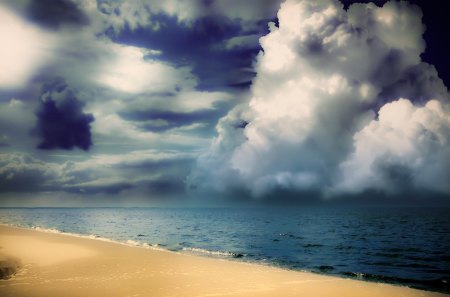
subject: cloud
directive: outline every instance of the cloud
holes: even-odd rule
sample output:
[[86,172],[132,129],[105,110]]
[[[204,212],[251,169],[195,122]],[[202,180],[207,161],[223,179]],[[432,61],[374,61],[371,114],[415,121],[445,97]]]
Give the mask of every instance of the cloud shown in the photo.
[[46,85],[41,96],[41,103],[36,114],[38,120],[36,129],[36,133],[40,136],[42,140],[38,146],[38,148],[47,150],[52,149],[62,149],[69,150],[77,147],[84,150],[88,150],[92,144],[90,127],[90,123],[94,121],[94,117],[90,114],[83,113],[83,103],[79,101],[74,92],[64,82],[58,81],[57,82]]
[[[206,16],[194,20],[191,25],[180,24],[176,18],[163,14],[152,16],[162,26],[156,30],[151,27],[140,27],[133,29],[126,27],[118,33],[107,33],[112,40],[118,43],[154,49],[162,52],[156,58],[162,61],[168,61],[179,66],[188,66],[192,68],[192,72],[199,78],[199,88],[204,89],[213,89],[224,88],[228,85],[250,80],[253,76],[251,68],[253,60],[259,49],[259,45],[255,42],[252,47],[228,47],[222,46],[226,41],[240,35],[247,35],[238,24],[222,16]],[[259,31],[250,34],[257,34],[266,30],[265,24]]]
[[222,1],[205,1],[199,0],[187,2],[176,0],[168,1],[101,1],[98,6],[99,12],[98,17],[104,20],[103,25],[98,33],[105,35],[115,42],[128,45],[154,49],[161,53],[155,58],[181,66],[188,66],[192,68],[192,73],[199,77],[199,88],[204,89],[219,89],[239,87],[244,83],[246,87],[254,75],[252,68],[253,61],[259,50],[258,37],[267,32],[266,22],[275,18],[275,11],[281,1],[276,0]]
[[55,43],[55,38],[50,34],[36,27],[29,23],[24,19],[15,14],[12,10],[0,5],[0,18],[2,21],[0,28],[0,39],[2,42],[0,49],[0,64],[2,69],[0,73],[0,88],[7,89],[16,89],[24,86],[27,82],[44,63],[46,60],[50,59],[50,55]]
[[[130,194],[137,195],[144,199],[159,197],[161,198],[173,194],[182,192],[184,189],[184,179],[187,174],[192,161],[192,156],[188,154],[184,154],[173,152],[169,153],[165,153],[149,150],[151,151],[136,151],[124,154],[114,155],[96,155],[84,161],[68,163],[65,164],[64,178],[68,180],[60,190],[67,191],[72,193],[89,194],[107,193],[112,194],[119,194],[125,192]],[[171,190],[170,185],[175,186]]]
[[[450,160],[445,144],[448,138],[448,92],[433,66],[420,61],[425,45],[422,35],[425,29],[421,21],[422,14],[419,8],[406,2],[390,2],[381,7],[370,4],[353,4],[346,12],[340,2],[332,0],[311,1],[289,0],[282,4],[278,14],[279,26],[270,23],[270,33],[260,39],[262,48],[256,64],[257,75],[252,84],[252,94],[249,102],[238,106],[220,121],[217,127],[218,135],[208,153],[199,158],[198,166],[189,179],[190,186],[218,189],[239,188],[249,191],[255,197],[266,196],[278,191],[293,192],[301,196],[317,195],[322,196],[360,192],[376,189],[390,194],[394,183],[399,193],[413,187],[426,191],[440,191],[449,194],[450,189],[442,184],[448,184],[449,174],[437,164],[447,164]],[[424,143],[400,135],[397,143],[381,132],[395,113],[404,112],[406,124],[420,132],[411,133],[409,137],[425,135]],[[351,182],[358,167],[362,171],[359,184]],[[408,158],[420,162],[420,166],[404,166]],[[427,115],[415,120],[407,121],[416,111]],[[395,127],[392,135],[401,134],[404,127]],[[378,181],[369,181],[375,174]],[[406,97],[408,101],[397,100]],[[379,119],[375,118],[379,109]],[[433,176],[441,176],[437,181]],[[436,118],[432,120],[434,111]]]
[[92,124],[93,141],[95,141],[96,147],[102,150],[115,150],[120,148],[127,149],[144,149],[150,146],[168,149],[179,149],[183,150],[192,147],[201,148],[208,144],[214,132],[214,126],[219,118],[240,98],[224,92],[203,92],[186,89],[171,92],[151,93],[152,92],[130,95],[111,92],[96,92],[80,94],[80,98],[87,103],[85,111],[94,114],[95,120]]
[[58,178],[59,172],[59,165],[46,163],[28,155],[17,153],[13,153],[11,154],[0,154],[0,192],[21,192],[44,191],[52,187]]
[[171,67],[170,65],[147,58],[145,54],[149,50],[130,46],[122,46],[110,44],[108,50],[113,52],[114,54],[105,66],[100,74],[96,79],[98,82],[116,90],[129,93],[141,93],[146,91],[159,92],[170,91],[179,88],[193,88],[197,83],[195,77],[190,73],[190,69],[186,67],[179,68]]

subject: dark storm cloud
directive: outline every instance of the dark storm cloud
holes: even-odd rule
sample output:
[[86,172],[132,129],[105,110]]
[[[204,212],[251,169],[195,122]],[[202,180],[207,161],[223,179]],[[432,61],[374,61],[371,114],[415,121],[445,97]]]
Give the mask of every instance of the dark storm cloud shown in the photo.
[[146,179],[135,182],[114,181],[101,184],[92,184],[70,185],[64,187],[59,190],[69,193],[87,195],[105,194],[110,195],[119,195],[126,191],[132,191],[144,197],[144,198],[148,196],[153,199],[166,197],[174,194],[178,194],[184,192],[185,187],[183,178],[174,176],[164,176],[153,179]]
[[83,150],[88,150],[92,144],[90,125],[94,120],[93,114],[87,114],[83,112],[83,103],[79,101],[74,92],[67,87],[63,82],[44,85],[40,105],[36,113],[38,120],[36,129],[36,133],[40,136],[41,141],[37,148],[49,150],[50,149],[61,149],[70,150],[77,147]]
[[5,192],[21,192],[44,191],[52,190],[52,185],[59,175],[58,169],[54,166],[32,157],[28,155],[17,153],[12,154],[0,154],[0,193]]
[[39,175],[41,172],[37,170],[28,170],[28,171],[14,175],[13,177],[9,176],[5,176],[4,174],[0,174],[0,193],[11,192],[23,192],[42,191],[46,191],[50,188],[42,183],[47,179]]
[[112,183],[101,185],[90,185],[76,186],[72,186],[64,187],[64,191],[70,193],[89,195],[92,195],[101,193],[113,195],[117,195],[126,190],[132,189],[134,187],[131,183],[123,182],[118,182],[116,183]]
[[192,159],[179,159],[174,159],[147,160],[133,161],[127,161],[126,159],[106,168],[101,165],[96,168],[92,167],[79,169],[74,168],[65,174],[69,177],[68,182],[61,186],[56,190],[86,195],[105,194],[116,195],[128,190],[137,192],[143,194],[154,194],[160,196],[171,194],[177,192],[181,192],[184,188],[184,177],[188,171],[188,166],[192,163]]
[[189,170],[190,165],[194,162],[194,158],[181,157],[179,158],[175,158],[152,160],[141,160],[138,162],[130,162],[126,161],[116,165],[115,167],[119,170],[129,170],[147,172],[156,172],[165,171],[163,172],[172,171],[177,171],[178,173],[182,173]]
[[89,24],[89,19],[75,3],[69,0],[32,0],[28,10],[28,17],[34,22],[41,26],[51,29],[57,29],[63,25],[76,26],[84,26]]
[[206,125],[210,128],[213,128],[218,119],[227,112],[223,109],[212,109],[195,111],[186,113],[173,111],[161,110],[139,110],[118,112],[119,114],[124,120],[136,122],[138,127],[144,130],[155,132],[163,132],[172,129],[191,125],[196,123],[200,123]]
[[245,36],[262,35],[267,32],[267,22],[261,22],[256,29],[249,32],[243,32],[239,24],[223,16],[207,16],[194,20],[192,24],[187,25],[179,22],[177,17],[161,13],[153,16],[151,21],[159,23],[159,29],[155,30],[151,28],[143,27],[131,29],[127,25],[122,32],[117,35],[111,31],[109,35],[114,41],[125,44],[154,49],[163,51],[157,58],[181,65],[189,65],[193,67],[193,73],[199,77],[199,89],[220,88],[242,84],[247,85],[254,75],[252,68],[253,61],[260,49],[256,37],[252,45],[227,47],[226,42],[232,38]]
[[0,154],[0,193],[41,192],[67,193],[85,195],[119,195],[125,192],[144,197],[162,197],[184,192],[184,180],[193,161],[191,156],[173,154],[160,156],[157,152],[150,151],[146,152],[135,152],[127,155],[113,156],[102,155],[80,162],[69,161],[64,163],[47,162],[27,154],[20,153],[6,154]]
[[84,168],[81,170],[72,170],[71,176],[77,182],[68,184],[63,190],[75,193],[92,194],[104,193],[109,194],[119,194],[125,191],[133,191],[142,195],[153,195],[150,197],[161,197],[183,192],[185,187],[184,182],[185,177],[188,173],[193,162],[194,161],[192,157],[174,155],[170,157],[155,158],[141,157],[135,159],[132,157],[125,157],[121,160],[108,166],[108,168]]

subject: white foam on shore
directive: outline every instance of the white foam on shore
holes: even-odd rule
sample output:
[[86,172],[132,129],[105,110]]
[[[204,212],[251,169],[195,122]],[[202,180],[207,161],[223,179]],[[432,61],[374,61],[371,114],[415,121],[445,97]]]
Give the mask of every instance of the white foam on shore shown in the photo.
[[123,241],[115,240],[103,237],[93,234],[82,234],[63,231],[53,228],[45,228],[37,226],[25,227],[17,225],[11,224],[0,224],[1,225],[24,229],[30,229],[42,232],[69,236],[87,239],[92,239],[107,242],[119,244],[132,247],[136,247],[145,248],[153,250],[175,253],[185,252],[191,254],[213,256],[225,258],[233,258],[242,257],[245,255],[226,251],[218,251],[192,247],[182,247],[181,252],[169,250],[162,247],[158,244],[154,244],[142,243],[135,240],[127,239],[129,240]]
[[181,254],[190,254],[201,255],[214,256],[224,258],[232,258],[241,257],[244,255],[225,251],[213,251],[200,248],[196,248],[184,247],[179,251],[173,251],[162,247],[158,244],[154,244],[142,243],[135,240],[127,239],[129,240],[123,241],[115,240],[103,237],[93,234],[84,234],[62,231],[55,228],[47,228],[36,226],[26,227],[18,225],[10,224],[0,223],[2,225],[15,228],[36,230],[37,231],[47,233],[63,235],[80,238],[97,240],[105,242],[113,243],[127,246],[132,247],[144,248],[153,250]]
[[196,248],[184,247],[183,246],[182,251],[185,251],[196,254],[203,254],[212,256],[227,257],[237,257],[240,255],[241,257],[244,255],[231,252],[223,251],[216,251],[208,250],[200,248]]
[[94,234],[82,234],[63,231],[56,229],[52,228],[48,228],[38,227],[33,226],[29,228],[24,227],[26,228],[24,229],[30,229],[42,232],[56,234],[71,236],[80,238],[91,239],[108,242],[115,243],[123,244],[132,246],[136,246],[130,244],[119,241],[114,240],[107,238],[102,237]]
[[33,230],[41,232],[62,235],[80,238],[86,239],[90,239],[117,244],[133,247],[144,248],[159,251],[169,252],[173,253],[175,252],[165,249],[161,248],[159,245],[155,244],[141,243],[137,241],[133,240],[128,240],[124,242],[123,241],[115,240],[103,237],[93,234],[82,234],[63,231],[53,228],[45,228],[37,226],[26,227],[18,225],[4,223],[0,223],[0,225],[16,228],[29,230]]

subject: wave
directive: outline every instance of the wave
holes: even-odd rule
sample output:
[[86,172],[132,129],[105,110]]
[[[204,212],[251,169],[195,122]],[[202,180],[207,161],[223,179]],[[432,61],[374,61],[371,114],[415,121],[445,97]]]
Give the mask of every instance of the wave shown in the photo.
[[206,255],[222,257],[233,258],[241,258],[245,256],[245,255],[241,253],[237,253],[226,251],[217,251],[204,249],[200,248],[184,247],[183,246],[182,251],[184,251],[196,254],[202,254]]
[[[46,228],[40,227],[32,226],[28,228],[38,231],[42,232],[49,233],[64,235],[76,237],[80,238],[91,239],[108,242],[121,244],[131,246],[136,246],[136,242],[132,242],[131,240],[126,241],[128,242],[123,242],[115,240],[108,238],[102,237],[98,235],[94,234],[85,234],[69,232],[63,230],[59,230],[54,228]],[[21,228],[25,228],[20,226],[19,226]]]

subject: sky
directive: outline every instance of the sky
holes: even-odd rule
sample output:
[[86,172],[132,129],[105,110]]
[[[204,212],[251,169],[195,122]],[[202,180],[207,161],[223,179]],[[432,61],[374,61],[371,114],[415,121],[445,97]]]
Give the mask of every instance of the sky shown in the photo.
[[0,206],[150,206],[168,202],[177,204],[187,201],[365,201],[450,201],[450,98],[447,87],[450,83],[448,19],[440,1],[415,1],[261,0],[126,1],[120,0],[0,0],[0,183]]

